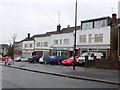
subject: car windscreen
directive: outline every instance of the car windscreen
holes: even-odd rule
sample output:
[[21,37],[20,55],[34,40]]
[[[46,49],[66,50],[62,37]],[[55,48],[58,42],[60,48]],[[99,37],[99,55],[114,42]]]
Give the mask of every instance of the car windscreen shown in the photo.
[[89,53],[84,53],[80,56],[82,57],[89,56],[91,54]]
[[[70,57],[69,59],[74,59],[74,57]],[[78,57],[75,57],[76,60]]]
[[55,56],[50,56],[51,59],[55,58]]

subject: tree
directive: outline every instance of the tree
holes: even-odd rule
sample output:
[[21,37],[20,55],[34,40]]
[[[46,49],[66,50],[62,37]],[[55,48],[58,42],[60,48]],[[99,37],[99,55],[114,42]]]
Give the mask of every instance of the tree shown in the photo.
[[11,56],[12,58],[13,54],[13,45],[10,44],[8,51],[8,56]]

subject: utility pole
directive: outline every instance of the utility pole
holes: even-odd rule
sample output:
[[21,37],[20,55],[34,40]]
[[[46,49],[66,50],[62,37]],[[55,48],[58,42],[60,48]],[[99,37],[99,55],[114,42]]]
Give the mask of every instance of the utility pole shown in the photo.
[[77,0],[76,0],[75,9],[75,27],[74,40],[74,53],[73,51],[74,55],[74,61],[73,68],[75,71],[75,65],[76,53],[76,35],[77,23]]
[[118,26],[118,58],[120,62],[120,23]]

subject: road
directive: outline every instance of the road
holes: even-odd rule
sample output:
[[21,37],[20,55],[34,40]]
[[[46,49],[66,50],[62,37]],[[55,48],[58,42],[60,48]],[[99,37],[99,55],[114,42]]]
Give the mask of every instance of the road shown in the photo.
[[15,62],[14,66],[22,68],[25,68],[35,70],[48,72],[59,73],[63,74],[72,75],[83,77],[86,77],[91,78],[104,80],[118,82],[119,80],[120,71],[118,74],[118,71],[114,70],[98,69],[92,68],[88,68],[77,66],[76,65],[76,70],[73,70],[73,67],[71,66],[55,65],[51,65],[47,64],[48,65],[41,64],[37,63],[39,64],[33,63],[35,64],[31,64],[27,62]]
[[62,77],[56,76],[45,74],[39,73],[28,71],[21,70],[13,68],[11,68],[3,66],[1,71],[2,73],[2,88],[118,88],[118,86],[116,85],[103,83],[90,81],[84,80],[70,79],[72,78]]

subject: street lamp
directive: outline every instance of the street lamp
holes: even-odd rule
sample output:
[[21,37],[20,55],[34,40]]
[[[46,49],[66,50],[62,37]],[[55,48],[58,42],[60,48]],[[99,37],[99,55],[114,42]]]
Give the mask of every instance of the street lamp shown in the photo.
[[118,26],[118,58],[120,62],[120,23]]
[[75,25],[74,38],[74,49],[73,54],[74,52],[74,59],[73,68],[75,71],[75,65],[76,53],[76,35],[77,23],[77,0],[76,0],[75,11]]

